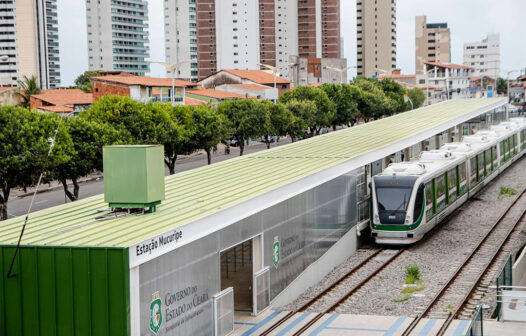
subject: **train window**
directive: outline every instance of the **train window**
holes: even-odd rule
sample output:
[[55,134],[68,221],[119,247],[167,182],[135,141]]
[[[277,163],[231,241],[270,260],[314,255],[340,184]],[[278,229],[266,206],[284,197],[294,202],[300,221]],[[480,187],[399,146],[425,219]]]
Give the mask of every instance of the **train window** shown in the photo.
[[433,183],[429,182],[425,184],[426,205],[427,206],[433,203],[433,191],[432,184]]
[[460,183],[465,182],[467,178],[466,173],[466,163],[464,162],[459,165],[459,177]]
[[377,187],[376,190],[376,194],[379,211],[406,211],[411,196],[412,190],[411,188]]
[[501,162],[505,162],[506,160],[506,141],[502,141],[500,145],[501,149],[500,147],[501,158]]
[[422,212],[423,201],[424,195],[424,186],[425,185],[421,184],[418,189],[416,197],[415,202],[413,217],[413,221],[416,221],[420,216]]
[[437,212],[441,212],[445,207],[446,199],[445,200],[446,187],[446,183],[445,174],[440,176],[435,179],[436,192],[437,196]]
[[478,177],[479,181],[483,179],[484,175],[484,160],[483,153],[482,153],[478,155],[477,154],[478,164],[478,170],[479,174]]
[[477,179],[477,170],[476,163],[477,165],[476,158],[477,157],[474,157],[470,159],[470,182],[471,186],[474,186]]
[[457,186],[457,176],[456,169],[450,169],[452,170],[448,171],[448,184],[449,190],[454,190]]
[[493,169],[497,168],[496,167],[496,164],[498,164],[498,159],[497,146],[494,146],[492,150],[493,159],[494,165]]
[[490,171],[491,173],[492,168],[491,159],[491,149],[489,149],[484,152],[484,159],[486,167],[486,176]]
[[515,155],[517,152],[517,134],[515,134],[512,136],[513,146],[513,154]]

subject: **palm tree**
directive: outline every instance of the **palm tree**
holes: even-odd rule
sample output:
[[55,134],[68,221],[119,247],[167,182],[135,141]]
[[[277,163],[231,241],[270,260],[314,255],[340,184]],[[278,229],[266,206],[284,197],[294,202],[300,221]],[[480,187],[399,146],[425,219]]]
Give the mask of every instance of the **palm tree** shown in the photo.
[[22,98],[22,105],[25,107],[29,107],[30,101],[30,96],[35,94],[39,94],[40,93],[40,89],[38,85],[36,77],[33,74],[29,79],[25,74],[23,80],[18,80],[18,84],[20,88],[19,96]]

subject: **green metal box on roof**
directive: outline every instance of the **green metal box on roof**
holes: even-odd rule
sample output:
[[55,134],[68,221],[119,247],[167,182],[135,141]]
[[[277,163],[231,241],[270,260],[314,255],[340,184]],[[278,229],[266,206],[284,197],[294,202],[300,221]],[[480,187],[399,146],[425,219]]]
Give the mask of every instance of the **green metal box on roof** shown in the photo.
[[104,200],[113,208],[155,208],[165,197],[164,172],[164,152],[162,145],[123,145],[121,146],[107,146],[103,148],[104,188]]

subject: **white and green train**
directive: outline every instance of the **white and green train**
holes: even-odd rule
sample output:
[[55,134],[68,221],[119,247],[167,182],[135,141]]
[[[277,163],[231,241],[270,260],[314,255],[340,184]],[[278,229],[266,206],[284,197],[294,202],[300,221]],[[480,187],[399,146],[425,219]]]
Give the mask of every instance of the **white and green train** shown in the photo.
[[447,216],[524,154],[526,147],[526,118],[513,118],[492,127],[488,130],[482,130],[470,136],[465,136],[461,142],[444,144],[439,150],[423,151],[417,160],[391,164],[381,173],[373,177],[371,182],[372,198],[371,234],[379,244],[412,244],[420,239]]

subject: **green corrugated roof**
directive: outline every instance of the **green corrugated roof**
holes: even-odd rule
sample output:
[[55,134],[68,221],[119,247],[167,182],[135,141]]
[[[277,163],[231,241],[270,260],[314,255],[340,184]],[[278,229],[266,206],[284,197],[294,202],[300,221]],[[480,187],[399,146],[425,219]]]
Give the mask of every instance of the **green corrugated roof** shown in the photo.
[[[108,208],[101,195],[32,213],[21,244],[26,245],[85,246],[126,247],[236,204],[286,184],[357,156],[383,147],[478,110],[497,104],[504,104],[505,99],[499,98],[476,99],[452,100],[396,115],[391,117],[279,147],[233,159],[166,177],[166,199],[156,213],[139,216],[132,216],[103,221],[93,220],[100,215],[97,210]],[[0,244],[16,244],[24,218],[18,217],[0,223]]]

